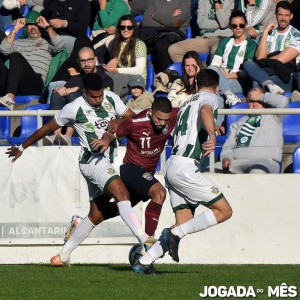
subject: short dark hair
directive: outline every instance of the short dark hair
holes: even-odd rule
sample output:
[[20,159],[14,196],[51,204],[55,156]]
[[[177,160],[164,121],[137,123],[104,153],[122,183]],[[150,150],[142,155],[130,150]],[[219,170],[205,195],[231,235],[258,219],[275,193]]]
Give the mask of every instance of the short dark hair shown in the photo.
[[247,20],[245,14],[240,10],[232,10],[231,14],[229,18],[229,24],[231,24],[232,19],[235,18],[240,17],[244,19],[245,23],[247,23]]
[[157,97],[153,102],[151,108],[154,112],[154,110],[158,110],[164,113],[170,113],[172,110],[172,106],[171,102],[168,98],[164,97]]
[[285,10],[289,10],[292,14],[292,8],[291,4],[287,1],[281,1],[277,3],[275,11],[275,13],[276,15],[280,7],[281,8]]
[[102,89],[103,87],[103,82],[100,76],[96,73],[89,73],[85,75],[84,74],[83,81],[83,86],[85,90],[89,90],[98,91]]
[[219,84],[219,76],[217,72],[213,70],[209,69],[203,69],[205,70],[200,70],[196,77],[199,89],[204,88],[206,87],[215,89]]

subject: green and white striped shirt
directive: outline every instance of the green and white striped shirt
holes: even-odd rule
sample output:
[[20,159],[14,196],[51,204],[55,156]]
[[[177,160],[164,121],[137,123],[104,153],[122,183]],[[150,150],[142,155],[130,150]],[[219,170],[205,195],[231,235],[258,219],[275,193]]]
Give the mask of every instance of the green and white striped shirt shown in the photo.
[[[72,102],[64,106],[62,110],[57,114],[54,117],[59,126],[74,126],[80,138],[80,144],[82,148],[80,155],[80,163],[86,163],[93,153],[99,152],[99,150],[95,151],[92,148],[91,143],[93,138],[101,139],[107,128],[110,121],[111,120],[123,115],[129,109],[122,101],[118,95],[110,91],[104,90],[103,93],[103,103],[97,108],[92,107],[83,97],[79,97]],[[116,143],[111,143],[110,147],[105,151],[104,155],[112,162],[116,152]]]
[[174,145],[172,154],[175,155],[192,158],[196,160],[200,160],[202,156],[202,149],[201,144],[207,140],[208,135],[206,131],[203,127],[202,121],[199,113],[202,106],[207,104],[212,106],[215,118],[216,118],[217,114],[218,102],[218,96],[212,92],[200,91],[191,97],[189,101],[185,102],[179,111],[176,122],[173,135],[173,141]]
[[211,65],[212,65],[226,69],[231,70],[231,72],[238,72],[241,66],[245,60],[252,60],[254,56],[256,49],[257,45],[251,38],[247,37],[244,41],[239,44],[234,44],[234,37],[228,37],[221,40],[215,53]]
[[[267,40],[268,53],[272,53],[278,51],[283,51],[286,47],[291,47],[295,49],[300,53],[300,33],[297,29],[292,26],[291,25],[287,31],[283,33],[279,33],[276,29],[272,30],[268,35]],[[300,55],[298,55],[296,59],[297,63],[300,61]]]

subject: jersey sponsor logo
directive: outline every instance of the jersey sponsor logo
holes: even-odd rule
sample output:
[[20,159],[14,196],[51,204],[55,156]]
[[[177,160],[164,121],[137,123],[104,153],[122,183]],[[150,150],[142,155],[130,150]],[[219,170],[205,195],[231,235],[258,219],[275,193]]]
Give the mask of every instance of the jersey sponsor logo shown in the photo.
[[212,187],[211,188],[211,192],[214,194],[219,194],[220,193],[218,188],[214,186]]
[[161,152],[161,149],[159,148],[157,148],[153,150],[141,150],[141,154],[144,155],[153,155]]
[[96,121],[95,121],[94,125],[97,129],[106,128],[108,126],[109,122],[109,120],[104,120],[106,119],[102,120],[100,119]]
[[153,180],[153,177],[151,173],[146,172],[146,173],[143,174],[142,177],[145,178],[145,179],[151,181],[149,180]]
[[112,168],[108,168],[107,170],[107,174],[111,175],[115,174],[115,170]]
[[111,103],[107,102],[104,102],[102,105],[105,110],[108,111],[112,110],[113,106],[112,107]]

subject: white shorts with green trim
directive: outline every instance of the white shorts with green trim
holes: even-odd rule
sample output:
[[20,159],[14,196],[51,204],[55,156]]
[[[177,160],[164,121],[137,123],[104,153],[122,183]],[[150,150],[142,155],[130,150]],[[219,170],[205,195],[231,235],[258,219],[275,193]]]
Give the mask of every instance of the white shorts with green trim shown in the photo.
[[90,201],[91,201],[99,196],[103,193],[106,193],[106,190],[109,183],[115,179],[120,178],[112,165],[107,158],[99,154],[95,154],[89,159],[88,163],[84,164],[79,163],[79,167],[82,174],[87,181],[89,196]]
[[195,208],[200,204],[206,206],[208,206],[216,202],[221,199],[223,195],[218,187],[200,171],[200,166],[198,162],[190,158],[180,156],[172,155],[166,163],[165,174],[166,185],[169,191],[171,204],[174,211],[185,208]]

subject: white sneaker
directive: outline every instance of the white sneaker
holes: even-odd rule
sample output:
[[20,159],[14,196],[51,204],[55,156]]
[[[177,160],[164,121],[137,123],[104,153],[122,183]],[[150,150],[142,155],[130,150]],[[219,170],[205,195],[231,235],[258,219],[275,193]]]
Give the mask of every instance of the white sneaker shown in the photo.
[[4,0],[3,3],[3,7],[8,10],[11,10],[16,8],[20,8],[20,5],[18,1],[16,0]]
[[0,97],[0,103],[5,106],[9,108],[11,110],[15,109],[14,108],[15,102],[11,100],[11,99],[8,95],[4,95],[6,96]]
[[50,135],[52,136],[45,136],[43,139],[43,144],[44,146],[53,145],[55,139],[55,135]]
[[277,94],[283,94],[284,92],[284,90],[280,87],[278,85],[272,84],[268,84],[267,87],[269,91],[269,92]]
[[237,96],[233,94],[228,94],[230,95],[226,95],[226,99],[225,103],[229,105],[230,106],[232,106],[240,102],[242,101],[237,97]]
[[65,145],[69,146],[72,145],[71,138],[69,136],[60,134],[57,134],[55,137],[55,143],[56,143],[60,145]]

